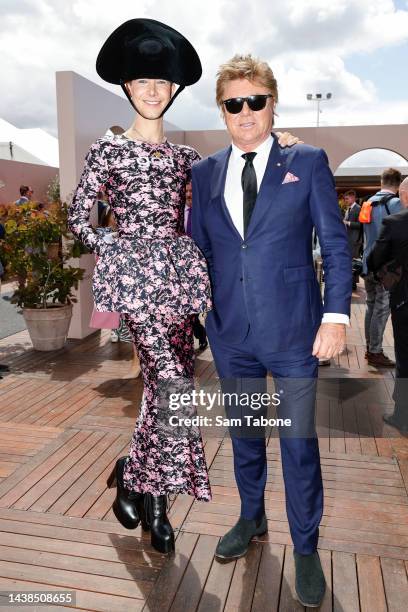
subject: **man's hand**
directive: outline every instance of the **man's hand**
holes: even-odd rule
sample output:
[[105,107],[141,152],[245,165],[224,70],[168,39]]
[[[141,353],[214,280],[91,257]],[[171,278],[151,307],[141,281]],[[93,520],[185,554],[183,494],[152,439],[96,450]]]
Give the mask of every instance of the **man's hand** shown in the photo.
[[314,342],[312,354],[320,359],[329,359],[338,355],[345,349],[346,343],[346,326],[341,323],[322,323],[318,331]]
[[292,146],[296,144],[301,144],[304,142],[303,141],[288,132],[280,133],[282,132],[275,132],[275,133],[278,138],[278,142],[281,147]]

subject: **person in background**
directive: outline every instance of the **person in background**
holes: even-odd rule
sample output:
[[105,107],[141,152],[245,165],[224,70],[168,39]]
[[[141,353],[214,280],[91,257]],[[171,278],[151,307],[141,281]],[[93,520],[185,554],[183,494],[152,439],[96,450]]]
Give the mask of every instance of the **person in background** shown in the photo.
[[108,213],[109,209],[109,203],[106,197],[105,191],[102,189],[98,192],[96,204],[97,202],[98,222],[98,226],[103,226],[103,220],[106,214]]
[[[312,236],[313,254],[313,260],[317,277],[319,285],[321,291],[324,280],[322,261],[321,250],[317,233],[316,228],[314,228]],[[327,367],[331,365],[331,359],[319,358],[319,367]]]
[[[353,190],[349,190],[344,193],[344,201],[348,207],[344,219],[344,223],[346,227],[352,258],[359,258],[361,253],[362,243],[362,224],[358,221],[361,208],[356,200],[356,192]],[[354,291],[357,287],[358,275],[359,274],[353,273],[353,282],[352,287]]]
[[383,219],[380,234],[367,260],[368,267],[374,274],[385,264],[397,259],[397,264],[401,266],[401,279],[390,293],[390,303],[391,315],[394,337],[394,343],[396,360],[395,385],[393,396],[395,404],[393,413],[389,415],[383,415],[383,420],[403,433],[408,433],[408,178],[405,178],[399,189],[400,200],[403,207],[401,211],[393,215],[388,216]]
[[[201,324],[200,319],[198,314],[193,314],[192,317],[193,327],[193,331],[194,337],[198,339],[199,343],[199,349],[203,351],[207,348],[208,344],[206,332],[205,327]],[[185,205],[185,230],[187,235],[191,237],[191,223],[192,217],[191,212],[192,208],[192,186],[190,181],[186,185],[186,192],[185,196],[186,200]]]
[[16,205],[20,205],[28,202],[31,201],[34,192],[32,188],[33,187],[22,185],[21,185],[19,190],[20,192],[20,197],[15,202]]
[[401,179],[401,174],[397,169],[389,168],[382,173],[381,180],[381,189],[369,199],[372,205],[371,223],[363,223],[364,229],[364,244],[362,277],[363,275],[366,294],[365,331],[366,343],[366,352],[365,356],[369,364],[376,367],[394,367],[396,363],[383,353],[383,337],[387,321],[390,314],[390,294],[367,268],[367,260],[380,233],[383,219],[388,215],[393,215],[401,210],[401,204],[397,195]]
[[41,212],[44,216],[49,216],[49,212],[46,207],[46,206],[47,205],[42,202],[38,202],[36,206],[37,207],[37,211]]

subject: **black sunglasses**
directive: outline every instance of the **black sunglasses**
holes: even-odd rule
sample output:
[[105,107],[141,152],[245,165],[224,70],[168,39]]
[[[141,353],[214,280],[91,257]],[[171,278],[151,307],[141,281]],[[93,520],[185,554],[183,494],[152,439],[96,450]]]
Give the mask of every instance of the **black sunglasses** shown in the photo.
[[273,98],[272,94],[258,94],[245,97],[241,97],[231,98],[223,101],[222,103],[225,107],[228,113],[237,114],[241,112],[243,108],[244,102],[247,102],[249,108],[253,111],[258,111],[264,109],[268,98]]

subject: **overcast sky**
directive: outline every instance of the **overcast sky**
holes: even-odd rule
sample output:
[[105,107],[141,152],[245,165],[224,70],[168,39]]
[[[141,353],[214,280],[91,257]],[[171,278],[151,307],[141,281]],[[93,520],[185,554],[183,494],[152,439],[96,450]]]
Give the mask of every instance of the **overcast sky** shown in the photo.
[[269,62],[278,80],[280,100],[278,126],[315,126],[316,112],[314,103],[306,101],[306,93],[332,93],[333,99],[322,104],[321,125],[408,123],[408,85],[406,77],[408,54],[408,0],[287,0],[283,2],[268,0],[113,0],[0,0],[0,53],[2,68],[0,116],[18,127],[40,127],[56,135],[55,71],[72,70],[121,95],[121,89],[103,82],[95,72],[95,60],[102,43],[115,28],[127,19],[145,16],[165,22],[186,35],[196,48],[203,63],[203,76],[199,83],[183,92],[165,118],[185,129],[220,128],[222,124],[214,100],[214,82],[218,65],[237,52],[252,52]]

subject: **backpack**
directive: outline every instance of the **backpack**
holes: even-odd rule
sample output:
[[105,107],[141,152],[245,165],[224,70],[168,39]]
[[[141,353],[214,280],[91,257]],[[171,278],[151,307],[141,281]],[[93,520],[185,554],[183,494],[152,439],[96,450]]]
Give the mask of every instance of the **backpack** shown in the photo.
[[388,194],[383,196],[378,200],[373,202],[373,201],[368,200],[363,203],[360,211],[358,219],[360,223],[365,224],[371,223],[372,217],[372,208],[380,205],[384,205],[387,212],[387,216],[391,214],[387,203],[392,199],[398,197],[394,194]]

